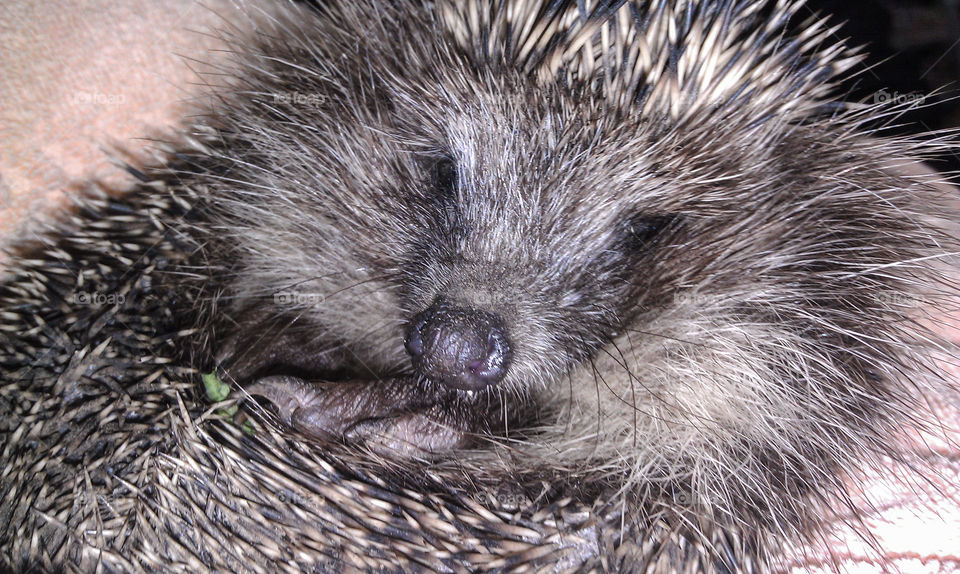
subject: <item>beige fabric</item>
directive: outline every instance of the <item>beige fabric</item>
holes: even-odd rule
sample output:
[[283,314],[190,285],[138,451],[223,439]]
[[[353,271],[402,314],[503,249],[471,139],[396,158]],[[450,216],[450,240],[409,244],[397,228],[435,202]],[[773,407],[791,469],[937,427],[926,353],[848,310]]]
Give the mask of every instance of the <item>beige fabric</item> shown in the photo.
[[133,178],[111,161],[111,155],[141,165],[151,162],[150,138],[171,140],[173,127],[198,104],[199,85],[213,76],[197,74],[212,69],[204,63],[221,61],[224,43],[209,31],[222,26],[222,18],[243,22],[249,19],[232,17],[239,11],[226,0],[210,0],[203,5],[189,0],[162,1],[140,0],[119,2],[104,0],[41,2],[16,0],[0,2],[0,235],[0,248],[13,237],[23,238],[25,221],[45,215],[65,204],[65,194],[78,193],[93,182],[118,193],[132,186]]
[[[908,433],[903,449],[906,458],[921,467],[933,468],[921,477],[904,464],[889,461],[884,467],[868,472],[869,480],[850,484],[866,528],[839,523],[835,533],[825,543],[806,549],[806,559],[795,566],[794,573],[827,573],[835,571],[833,564],[840,565],[841,571],[858,574],[896,572],[907,574],[960,572],[960,433],[957,429],[960,412],[956,405],[946,405],[941,402],[931,406],[945,426],[922,434]],[[960,370],[950,368],[960,377]]]

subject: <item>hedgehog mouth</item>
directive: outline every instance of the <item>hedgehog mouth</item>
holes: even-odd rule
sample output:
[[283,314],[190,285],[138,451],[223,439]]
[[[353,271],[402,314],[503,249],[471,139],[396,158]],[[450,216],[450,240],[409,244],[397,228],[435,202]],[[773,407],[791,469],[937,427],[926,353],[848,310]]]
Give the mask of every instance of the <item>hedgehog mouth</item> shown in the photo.
[[503,410],[492,393],[459,391],[428,380],[411,381],[407,377],[374,381],[311,382],[292,376],[277,375],[263,378],[245,388],[248,394],[261,397],[270,402],[284,424],[312,437],[366,446],[382,453],[409,455],[433,454],[469,447],[481,439],[497,433],[499,428],[507,426],[498,421]]

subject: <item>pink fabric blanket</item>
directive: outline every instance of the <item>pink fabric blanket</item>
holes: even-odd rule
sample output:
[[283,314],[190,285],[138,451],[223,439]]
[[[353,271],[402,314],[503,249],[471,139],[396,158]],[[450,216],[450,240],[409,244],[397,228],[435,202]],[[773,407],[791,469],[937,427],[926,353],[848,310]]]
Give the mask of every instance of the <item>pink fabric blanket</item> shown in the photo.
[[68,196],[97,186],[117,194],[132,186],[133,178],[114,163],[113,156],[140,166],[158,161],[150,139],[175,140],[174,129],[198,104],[199,85],[213,78],[211,66],[222,60],[223,43],[212,31],[219,28],[231,32],[226,20],[245,25],[250,19],[236,17],[240,9],[225,0],[200,3],[191,0],[110,2],[98,0],[52,4],[17,0],[0,4],[0,246],[24,233],[26,225],[69,204]]

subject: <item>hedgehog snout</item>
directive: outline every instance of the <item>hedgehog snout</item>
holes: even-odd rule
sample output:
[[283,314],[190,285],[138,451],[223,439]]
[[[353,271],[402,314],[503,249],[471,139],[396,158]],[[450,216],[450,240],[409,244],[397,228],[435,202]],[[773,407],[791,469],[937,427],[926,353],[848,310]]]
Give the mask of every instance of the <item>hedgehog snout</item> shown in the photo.
[[462,390],[479,390],[502,380],[508,371],[511,355],[511,345],[502,321],[496,314],[473,309],[452,306],[439,298],[434,304],[414,318],[407,333],[405,344],[417,373],[431,380]]

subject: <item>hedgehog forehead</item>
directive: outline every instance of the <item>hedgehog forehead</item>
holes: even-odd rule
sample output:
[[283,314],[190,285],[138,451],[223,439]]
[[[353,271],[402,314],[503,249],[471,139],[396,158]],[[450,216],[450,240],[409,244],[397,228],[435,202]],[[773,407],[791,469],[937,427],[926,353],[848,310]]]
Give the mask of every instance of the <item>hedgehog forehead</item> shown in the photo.
[[509,70],[477,70],[452,63],[436,71],[445,81],[406,78],[393,86],[395,120],[407,142],[402,147],[449,159],[456,169],[458,202],[461,215],[474,230],[507,240],[541,238],[582,242],[603,250],[622,221],[639,212],[656,212],[664,187],[652,185],[650,165],[664,159],[664,150],[650,141],[653,136],[639,114],[624,114],[621,109],[600,107],[579,89],[557,83],[542,84],[535,78]]
[[512,116],[480,117],[473,115],[452,120],[446,134],[450,157],[456,164],[461,202],[467,207],[474,206],[487,212],[492,205],[503,205],[508,219],[535,222],[592,205],[604,205],[620,195],[605,166],[598,165],[599,158],[590,153],[590,143],[568,133],[558,117],[547,115],[533,118],[516,115]]
[[[572,260],[614,250],[623,225],[638,212],[643,213],[643,199],[636,189],[625,189],[617,178],[610,176],[608,166],[597,166],[595,157],[586,153],[577,161],[531,162],[528,157],[511,153],[493,154],[489,148],[464,152],[465,164],[459,177],[458,206],[463,227],[469,231],[462,240],[461,251],[482,251],[480,258],[494,260],[507,255],[523,260],[540,259],[550,253],[562,253]],[[487,163],[491,155],[503,157]]]
[[628,125],[624,120],[605,118],[599,123],[591,110],[566,105],[553,109],[528,107],[522,111],[485,106],[481,110],[454,114],[447,121],[443,135],[451,159],[456,163],[466,200],[514,201],[522,209],[513,213],[539,218],[561,215],[574,216],[582,220],[599,219],[604,226],[609,224],[608,217],[618,212],[644,208],[657,201],[651,181],[653,161],[640,124]]

